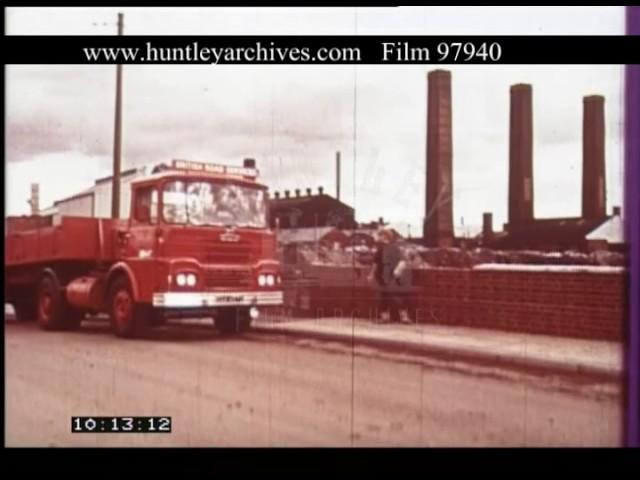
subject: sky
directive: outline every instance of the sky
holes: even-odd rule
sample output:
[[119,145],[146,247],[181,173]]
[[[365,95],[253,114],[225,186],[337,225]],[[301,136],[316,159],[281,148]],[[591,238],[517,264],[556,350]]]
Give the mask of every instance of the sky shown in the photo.
[[[482,212],[494,212],[494,227],[500,229],[507,216],[509,86],[516,83],[533,84],[534,134],[534,193],[536,218],[581,215],[582,96],[601,93],[606,99],[607,210],[622,203],[622,105],[623,67],[615,65],[473,65],[326,65],[298,66],[126,65],[124,69],[124,123],[123,168],[177,158],[237,164],[245,157],[256,158],[263,182],[276,191],[323,187],[327,193],[335,194],[335,151],[342,152],[342,199],[356,208],[357,221],[370,221],[382,216],[403,233],[420,234],[425,201],[426,74],[434,68],[445,68],[452,71],[454,224],[481,225]],[[125,13],[125,34],[138,35],[264,35],[272,34],[345,35],[383,34],[388,35],[621,34],[625,31],[623,7],[431,7],[383,8],[61,8],[7,8],[5,14],[7,35],[114,35],[117,11]],[[6,214],[27,214],[31,182],[39,182],[42,207],[91,186],[95,179],[110,174],[113,138],[115,67],[90,65],[12,65],[5,68]]]

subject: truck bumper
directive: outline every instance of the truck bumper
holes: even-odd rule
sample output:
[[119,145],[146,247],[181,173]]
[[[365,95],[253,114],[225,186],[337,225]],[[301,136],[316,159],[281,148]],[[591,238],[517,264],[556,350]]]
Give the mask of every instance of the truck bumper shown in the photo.
[[255,292],[165,292],[153,294],[152,305],[158,308],[192,308],[215,307],[252,306],[277,306],[283,304],[283,291],[257,291]]

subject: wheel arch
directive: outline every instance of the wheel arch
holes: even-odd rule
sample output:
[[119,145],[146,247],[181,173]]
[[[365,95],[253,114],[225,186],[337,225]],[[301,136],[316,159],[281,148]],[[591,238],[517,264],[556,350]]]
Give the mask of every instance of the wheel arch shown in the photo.
[[107,273],[105,281],[105,288],[104,293],[106,298],[114,281],[118,278],[123,277],[127,278],[131,287],[131,291],[134,301],[139,301],[139,290],[135,274],[129,265],[123,262],[118,262],[111,267]]

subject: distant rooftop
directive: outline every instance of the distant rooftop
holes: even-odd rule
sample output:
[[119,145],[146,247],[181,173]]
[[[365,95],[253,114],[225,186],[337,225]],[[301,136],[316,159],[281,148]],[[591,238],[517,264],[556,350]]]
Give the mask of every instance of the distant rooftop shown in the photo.
[[586,236],[586,240],[604,240],[610,243],[617,244],[624,243],[624,229],[622,220],[620,216],[617,215],[610,218]]
[[335,227],[329,226],[323,226],[325,227],[296,228],[280,229],[277,234],[278,242],[282,244],[303,243],[311,243],[321,239],[327,234],[337,229]]

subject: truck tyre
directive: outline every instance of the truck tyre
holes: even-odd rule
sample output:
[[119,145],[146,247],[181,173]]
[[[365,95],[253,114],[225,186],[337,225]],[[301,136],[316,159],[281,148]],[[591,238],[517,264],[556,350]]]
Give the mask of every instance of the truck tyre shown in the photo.
[[67,330],[79,327],[80,319],[79,314],[69,307],[67,303],[57,278],[51,275],[45,275],[40,282],[37,295],[37,317],[40,327],[45,330]]
[[224,335],[241,333],[246,331],[250,328],[251,320],[248,308],[231,308],[227,309],[224,309],[219,312],[215,318],[215,326],[220,333]]
[[108,308],[112,329],[116,336],[127,338],[134,338],[139,336],[143,333],[148,322],[149,314],[147,306],[142,304],[135,303],[130,285],[128,279],[124,277],[119,277],[113,283],[109,289],[108,302]]

